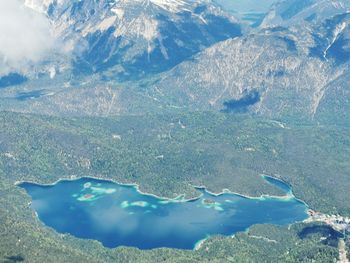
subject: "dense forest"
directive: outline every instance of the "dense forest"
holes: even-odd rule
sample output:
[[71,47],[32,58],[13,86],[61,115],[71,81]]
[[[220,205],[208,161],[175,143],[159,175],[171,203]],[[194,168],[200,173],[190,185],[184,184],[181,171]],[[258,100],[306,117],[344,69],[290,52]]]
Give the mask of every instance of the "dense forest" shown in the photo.
[[333,262],[338,258],[337,237],[327,226],[302,223],[284,227],[261,225],[255,226],[243,233],[239,233],[233,237],[211,237],[196,251],[166,249],[144,250],[121,247],[114,249],[105,249],[98,241],[80,240],[69,235],[58,234],[41,223],[29,206],[30,198],[24,190],[14,185],[18,181],[31,181],[39,183],[52,183],[61,178],[89,176],[112,179],[119,182],[138,183],[141,190],[162,196],[173,197],[183,193],[188,198],[199,195],[193,186],[202,185],[214,192],[220,192],[224,187],[243,195],[258,196],[263,194],[284,195],[282,191],[265,182],[260,174],[269,174],[280,178],[291,184],[297,197],[304,201],[313,209],[327,213],[350,214],[350,204],[346,201],[349,184],[345,179],[349,172],[348,153],[349,138],[347,128],[318,126],[312,123],[295,124],[268,120],[259,120],[245,114],[237,115],[218,113],[203,113],[168,115],[151,115],[146,118],[136,116],[108,118],[61,118],[37,116],[4,112],[0,116],[0,243],[0,257],[6,262],[26,261],[33,262],[43,262],[48,255],[56,262],[77,262],[84,259],[90,262],[112,261],[127,262],[154,262],[154,258],[169,262],[223,262],[242,262],[243,258],[261,262],[310,262],[317,258],[317,262]]

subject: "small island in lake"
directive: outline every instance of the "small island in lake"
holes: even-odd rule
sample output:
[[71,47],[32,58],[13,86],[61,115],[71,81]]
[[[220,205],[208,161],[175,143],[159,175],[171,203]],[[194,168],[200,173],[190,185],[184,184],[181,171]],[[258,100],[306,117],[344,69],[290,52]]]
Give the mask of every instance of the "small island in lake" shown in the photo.
[[127,186],[108,181],[99,180],[88,178],[84,178],[73,181],[60,181],[51,187],[28,183],[20,184],[32,197],[32,208],[36,211],[43,222],[60,233],[69,233],[77,237],[100,240],[104,246],[113,248],[119,246],[132,246],[144,249],[163,247],[189,249],[193,249],[198,241],[202,240],[211,235],[231,235],[239,231],[243,231],[255,224],[265,223],[282,225],[302,221],[308,217],[306,205],[293,197],[287,201],[282,198],[249,198],[226,192],[219,195],[210,194],[204,189],[198,189],[201,193],[200,197],[191,200],[179,199],[164,199],[149,195],[140,193],[135,186]]

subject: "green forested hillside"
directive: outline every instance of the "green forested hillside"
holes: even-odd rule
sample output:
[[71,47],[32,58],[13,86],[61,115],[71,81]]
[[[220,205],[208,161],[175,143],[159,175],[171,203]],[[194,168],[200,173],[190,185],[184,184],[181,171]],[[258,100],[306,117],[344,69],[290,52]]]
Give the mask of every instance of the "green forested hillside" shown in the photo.
[[76,118],[66,119],[2,112],[0,116],[0,257],[7,262],[22,259],[32,262],[42,262],[49,254],[51,262],[78,262],[84,259],[90,262],[114,261],[123,262],[154,262],[156,257],[157,261],[172,262],[206,261],[215,262],[241,262],[245,258],[249,262],[300,262],[308,262],[316,258],[318,262],[331,262],[339,256],[334,242],[324,242],[323,236],[328,237],[328,232],[321,227],[304,236],[303,229],[314,226],[301,224],[290,227],[256,226],[246,233],[239,233],[234,237],[212,237],[197,251],[184,251],[169,249],[160,249],[145,251],[129,248],[105,249],[97,241],[79,240],[68,235],[61,235],[43,225],[33,213],[29,206],[30,198],[23,190],[15,185],[15,181],[32,181],[40,183],[52,183],[61,178],[91,176],[112,179],[119,182],[138,183],[141,190],[163,196],[172,197],[184,193],[188,198],[198,195],[193,185],[204,185],[212,192],[219,192],[224,188],[245,195],[259,196],[263,194],[282,195],[280,190],[265,182],[260,175],[264,173],[279,177],[291,184],[297,197],[303,200],[313,209],[328,213],[350,214],[350,204],[347,200],[350,183],[346,180],[350,170],[348,159],[349,153],[349,132],[347,128],[318,126],[312,123],[294,124],[254,118],[247,115],[233,115],[217,113],[199,113],[175,115],[152,115],[144,117],[132,116],[109,118]]

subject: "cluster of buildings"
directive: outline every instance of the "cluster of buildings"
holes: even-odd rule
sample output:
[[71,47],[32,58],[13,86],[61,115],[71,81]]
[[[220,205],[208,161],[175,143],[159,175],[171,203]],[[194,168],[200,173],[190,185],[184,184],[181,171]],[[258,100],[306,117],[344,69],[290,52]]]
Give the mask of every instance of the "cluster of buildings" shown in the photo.
[[350,232],[350,218],[341,216],[339,215],[330,215],[324,214],[311,210],[308,211],[310,218],[305,221],[310,222],[322,222],[330,226],[335,230],[342,233]]

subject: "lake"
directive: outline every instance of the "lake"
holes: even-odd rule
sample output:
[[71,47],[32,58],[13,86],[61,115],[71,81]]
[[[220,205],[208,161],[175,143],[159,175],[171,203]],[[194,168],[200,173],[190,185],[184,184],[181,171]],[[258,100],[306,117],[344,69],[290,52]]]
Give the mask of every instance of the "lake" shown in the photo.
[[250,198],[231,193],[216,195],[209,193],[203,188],[196,188],[202,193],[199,198],[191,200],[184,200],[181,196],[174,199],[164,199],[149,195],[140,193],[136,186],[126,186],[109,181],[86,178],[69,181],[60,181],[53,185],[41,185],[30,183],[19,184],[29,193],[32,199],[31,207],[36,211],[39,218],[43,223],[61,233],[68,233],[78,238],[93,239],[100,241],[105,247],[114,248],[120,246],[131,246],[143,249],[149,249],[163,247],[187,249],[193,249],[198,242],[212,235],[232,235],[239,231],[243,231],[253,225],[266,223],[271,224],[284,225],[304,220],[308,217],[305,204],[294,197],[288,185],[270,177],[264,177],[269,182],[286,191],[286,197],[272,197]]

